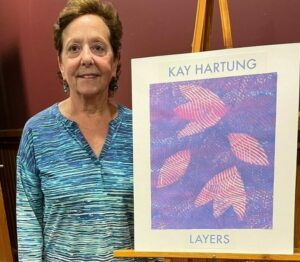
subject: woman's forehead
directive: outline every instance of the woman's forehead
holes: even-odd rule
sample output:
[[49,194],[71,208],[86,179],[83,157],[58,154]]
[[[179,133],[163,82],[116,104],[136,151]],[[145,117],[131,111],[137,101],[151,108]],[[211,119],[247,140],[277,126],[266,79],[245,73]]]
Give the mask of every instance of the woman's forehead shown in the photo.
[[90,37],[95,38],[99,37],[104,39],[109,40],[110,34],[109,28],[107,26],[101,17],[92,14],[88,14],[79,17],[75,19],[64,29],[63,34],[63,39],[67,41],[68,39],[73,38],[81,38]]

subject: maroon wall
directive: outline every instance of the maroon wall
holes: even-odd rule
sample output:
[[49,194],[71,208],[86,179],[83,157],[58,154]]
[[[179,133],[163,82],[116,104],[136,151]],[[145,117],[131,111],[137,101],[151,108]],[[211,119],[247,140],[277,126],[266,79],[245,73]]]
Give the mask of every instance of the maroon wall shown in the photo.
[[[22,127],[27,118],[53,103],[61,100],[65,97],[56,75],[57,69],[56,55],[52,43],[52,25],[65,2],[61,0],[12,0],[8,1],[0,0],[0,31],[1,35],[0,48],[0,129]],[[127,1],[121,0],[111,0],[119,12],[123,23],[124,31],[122,54],[122,72],[120,82],[120,88],[116,96],[118,101],[130,107],[131,103],[130,85],[131,81],[130,70],[130,58],[152,56],[190,52],[193,34],[197,0],[170,0],[156,1],[134,0]],[[238,47],[295,42],[300,42],[300,21],[298,14],[300,7],[300,0],[228,0],[231,20],[234,47]],[[219,13],[215,3],[211,49],[222,49]]]

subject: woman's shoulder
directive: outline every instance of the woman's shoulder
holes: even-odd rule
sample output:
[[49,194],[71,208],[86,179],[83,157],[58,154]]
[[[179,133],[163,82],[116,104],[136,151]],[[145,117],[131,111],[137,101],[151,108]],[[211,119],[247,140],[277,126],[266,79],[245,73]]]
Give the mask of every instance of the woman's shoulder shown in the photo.
[[123,110],[125,112],[129,114],[131,114],[132,110],[126,106],[121,104],[119,104],[117,105],[119,110]]
[[126,116],[130,118],[132,117],[132,110],[127,107],[123,105],[119,104],[118,107],[118,113],[122,115]]
[[28,119],[26,123],[25,122],[24,130],[28,129],[32,129],[41,128],[42,126],[49,125],[55,121],[52,121],[56,118],[57,110],[57,104],[55,104],[37,113]]

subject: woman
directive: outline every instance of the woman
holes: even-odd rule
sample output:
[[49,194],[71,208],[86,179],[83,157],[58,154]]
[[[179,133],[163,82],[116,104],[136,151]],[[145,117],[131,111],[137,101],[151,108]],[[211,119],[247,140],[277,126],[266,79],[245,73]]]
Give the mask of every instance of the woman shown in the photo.
[[69,93],[69,97],[32,117],[25,125],[17,158],[17,220],[19,261],[89,261],[119,261],[112,258],[114,249],[133,248],[133,203],[132,168],[132,143],[131,110],[113,103],[110,98],[116,90],[120,67],[119,63],[122,29],[118,16],[111,5],[95,0],[70,0],[60,14],[58,21],[54,27],[54,41],[58,56],[58,63],[64,87]]

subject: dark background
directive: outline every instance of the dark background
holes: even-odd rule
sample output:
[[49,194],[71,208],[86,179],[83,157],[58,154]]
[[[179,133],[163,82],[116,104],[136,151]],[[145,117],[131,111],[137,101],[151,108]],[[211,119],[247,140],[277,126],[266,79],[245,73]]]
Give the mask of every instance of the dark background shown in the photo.
[[[7,129],[22,128],[26,120],[32,115],[56,102],[64,99],[65,95],[56,75],[58,69],[56,54],[53,46],[52,35],[52,26],[66,1],[62,0],[0,0],[0,129]],[[197,4],[197,0],[156,0],[152,1],[140,0],[113,0],[111,1],[118,10],[123,24],[124,32],[122,52],[122,72],[119,84],[120,87],[115,99],[131,108],[131,80],[130,59],[133,58],[191,52],[191,45],[193,38],[194,24]],[[241,47],[296,42],[300,42],[300,21],[299,17],[300,1],[296,0],[228,0],[234,47]],[[222,43],[219,12],[216,0],[214,11],[211,49],[223,49]]]

